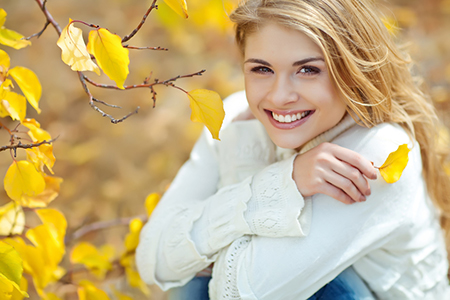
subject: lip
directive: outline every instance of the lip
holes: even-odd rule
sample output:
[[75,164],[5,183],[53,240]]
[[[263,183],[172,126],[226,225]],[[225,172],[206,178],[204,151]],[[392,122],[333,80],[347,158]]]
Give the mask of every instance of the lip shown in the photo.
[[307,116],[299,120],[294,121],[289,123],[281,123],[277,121],[273,118],[272,113],[273,112],[277,114],[287,115],[292,114],[290,115],[295,114],[299,112],[304,112],[302,111],[288,111],[290,112],[283,111],[285,112],[275,111],[265,110],[266,113],[269,119],[269,120],[273,126],[279,129],[287,130],[295,128],[300,126],[306,122],[315,112],[315,110],[311,110],[311,113]]

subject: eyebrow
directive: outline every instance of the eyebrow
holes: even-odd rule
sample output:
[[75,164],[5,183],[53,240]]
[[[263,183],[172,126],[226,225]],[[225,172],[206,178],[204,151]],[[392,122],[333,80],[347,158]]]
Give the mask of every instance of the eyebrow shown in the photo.
[[[293,67],[301,65],[314,61],[323,61],[325,60],[321,57],[310,57],[297,61],[292,64]],[[243,63],[255,63],[264,65],[270,67],[272,67],[270,63],[265,61],[261,59],[249,58]]]

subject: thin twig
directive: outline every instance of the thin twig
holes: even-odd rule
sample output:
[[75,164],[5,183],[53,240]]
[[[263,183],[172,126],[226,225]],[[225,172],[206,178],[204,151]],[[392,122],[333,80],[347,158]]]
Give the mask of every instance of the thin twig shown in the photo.
[[111,123],[116,124],[122,122],[128,118],[132,115],[137,114],[140,107],[137,107],[135,111],[131,112],[123,117],[119,119],[114,118],[114,117],[100,109],[99,107],[95,105],[95,102],[98,102],[108,106],[112,106],[112,105],[94,98],[91,93],[86,83],[86,79],[89,79],[82,72],[78,71],[79,78],[82,85],[86,93],[89,97],[89,105],[96,111],[100,113],[103,117],[107,117],[110,119]]
[[46,7],[47,0],[41,1],[43,0],[35,0],[41,9],[45,16],[48,22],[50,22],[57,32],[59,36],[60,35],[61,35],[62,30],[58,23],[56,22]]
[[157,0],[153,0],[153,1],[150,7],[144,15],[141,21],[137,27],[128,35],[126,36],[122,39],[122,43],[124,43],[131,39],[134,35],[138,32],[145,22],[148,16],[153,9],[157,9],[158,7],[156,4]]
[[30,144],[22,144],[20,140],[18,143],[18,144],[9,145],[0,147],[0,152],[3,151],[10,149],[8,150],[16,150],[19,148],[24,149],[28,149],[36,147],[38,147],[41,145],[46,144],[50,144],[54,142],[59,137],[47,141],[45,140],[41,142]]
[[[124,86],[124,90],[132,89],[137,88],[149,88],[156,85],[162,85],[171,86],[170,83],[182,78],[185,78],[197,76],[201,76],[206,70],[201,70],[201,71],[190,74],[184,75],[179,75],[175,77],[163,81],[159,81],[157,78],[153,83],[149,83],[148,84],[147,79],[141,84],[132,85]],[[118,87],[114,85],[100,84],[95,82],[88,77],[83,74],[82,75],[84,80],[92,85],[96,87],[103,88],[112,89],[123,90]]]
[[124,48],[132,49],[137,50],[156,50],[167,51],[170,49],[161,47],[160,46],[156,47],[138,47],[126,45],[123,45]]
[[31,36],[24,38],[25,40],[29,40],[34,37],[35,37],[39,38],[47,28],[49,24],[51,24],[47,19],[45,26],[44,24],[44,28],[40,31],[36,33],[31,35]]
[[100,230],[107,229],[112,227],[124,225],[128,225],[133,219],[138,218],[144,222],[148,219],[147,215],[139,215],[139,216],[123,218],[112,220],[96,222],[82,227],[75,231],[70,237],[71,238],[66,238],[65,244],[68,244],[73,241],[79,239],[83,236],[89,233]]

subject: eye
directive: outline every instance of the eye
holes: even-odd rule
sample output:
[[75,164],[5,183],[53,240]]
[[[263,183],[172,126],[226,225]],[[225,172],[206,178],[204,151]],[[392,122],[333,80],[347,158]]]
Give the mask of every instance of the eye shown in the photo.
[[253,68],[252,67],[251,72],[259,74],[263,74],[272,73],[274,72],[269,68],[265,66],[258,66]]
[[312,66],[303,66],[299,69],[298,73],[304,74],[308,76],[315,75],[319,74],[321,71],[319,68]]

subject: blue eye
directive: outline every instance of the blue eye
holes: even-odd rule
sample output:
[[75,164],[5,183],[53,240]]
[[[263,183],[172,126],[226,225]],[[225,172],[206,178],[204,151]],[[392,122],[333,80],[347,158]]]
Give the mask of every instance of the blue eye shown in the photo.
[[316,67],[310,66],[304,66],[300,68],[299,73],[301,73],[307,75],[315,75],[320,73],[320,69]]
[[273,73],[273,72],[270,68],[263,66],[258,66],[253,68],[252,67],[251,72],[262,74]]

